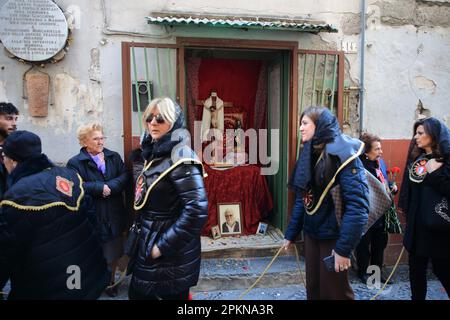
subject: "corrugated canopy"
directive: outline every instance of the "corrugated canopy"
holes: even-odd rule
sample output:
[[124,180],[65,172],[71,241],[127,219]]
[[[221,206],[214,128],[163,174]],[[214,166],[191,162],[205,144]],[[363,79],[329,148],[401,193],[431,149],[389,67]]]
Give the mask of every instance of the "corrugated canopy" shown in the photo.
[[315,33],[324,32],[339,32],[334,26],[321,21],[286,19],[266,17],[230,16],[218,16],[190,14],[154,12],[147,16],[148,24],[178,25],[202,25],[214,27],[224,27],[244,29],[257,29],[274,30],[295,31]]

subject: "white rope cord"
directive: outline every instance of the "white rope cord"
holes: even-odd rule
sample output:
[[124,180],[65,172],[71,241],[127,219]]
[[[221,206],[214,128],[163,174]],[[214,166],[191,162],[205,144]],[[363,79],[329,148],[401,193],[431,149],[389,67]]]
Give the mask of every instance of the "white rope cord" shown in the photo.
[[[280,248],[272,259],[262,273],[254,283],[244,292],[240,295],[238,299],[240,300],[250,292],[262,278],[266,273],[269,269],[273,263],[278,257],[284,248],[283,246]],[[302,271],[301,269],[300,260],[297,248],[296,247],[294,243],[294,250],[296,255],[296,259],[301,279],[306,289],[306,284],[304,280]]]
[[124,280],[126,276],[127,268],[119,274],[121,275],[120,276],[118,281],[117,281],[113,284],[107,287],[106,290],[109,289],[111,289],[117,286]]
[[[259,282],[269,269],[275,260],[277,259],[284,247],[282,246],[277,252],[262,273],[254,283],[244,292],[240,295],[238,299],[240,300],[250,292]],[[383,286],[373,297],[368,300],[375,300],[384,290],[387,285],[387,284],[395,272],[398,266],[404,251],[404,247],[403,247],[398,257],[395,265]],[[295,245],[294,244],[295,253],[301,279],[302,282],[306,289],[306,284],[304,280],[302,271],[301,270],[300,260],[299,256],[298,251]]]
[[383,286],[370,300],[375,300],[377,296],[383,292],[387,284],[393,275],[396,270],[398,266],[402,256],[404,252],[404,247],[402,247],[402,249],[397,260],[395,265],[394,266],[394,267]]

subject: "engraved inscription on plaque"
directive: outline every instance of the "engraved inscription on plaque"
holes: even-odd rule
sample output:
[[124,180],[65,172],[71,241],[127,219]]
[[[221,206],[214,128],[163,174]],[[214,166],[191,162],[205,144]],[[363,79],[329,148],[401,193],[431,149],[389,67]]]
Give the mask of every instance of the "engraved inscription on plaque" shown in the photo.
[[18,58],[28,61],[44,61],[51,58],[64,48],[68,35],[68,25],[65,16],[59,7],[52,0],[9,0],[0,8],[0,38],[6,49]]

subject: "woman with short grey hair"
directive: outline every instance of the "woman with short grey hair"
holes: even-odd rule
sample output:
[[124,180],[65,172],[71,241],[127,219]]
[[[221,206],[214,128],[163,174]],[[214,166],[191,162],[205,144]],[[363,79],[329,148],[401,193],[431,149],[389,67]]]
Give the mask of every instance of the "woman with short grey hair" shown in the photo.
[[79,173],[83,180],[83,187],[85,191],[93,200],[90,212],[90,219],[96,227],[102,243],[103,253],[112,271],[110,286],[105,292],[110,296],[117,296],[118,292],[118,288],[115,284],[115,275],[118,264],[118,260],[122,257],[124,252],[123,245],[123,234],[126,229],[128,222],[128,218],[123,199],[123,193],[129,181],[128,172],[122,159],[119,154],[104,147],[106,139],[102,125],[99,123],[96,122],[79,127],[78,136],[79,142],[82,147],[78,155],[71,158],[68,162],[67,167],[75,170]]

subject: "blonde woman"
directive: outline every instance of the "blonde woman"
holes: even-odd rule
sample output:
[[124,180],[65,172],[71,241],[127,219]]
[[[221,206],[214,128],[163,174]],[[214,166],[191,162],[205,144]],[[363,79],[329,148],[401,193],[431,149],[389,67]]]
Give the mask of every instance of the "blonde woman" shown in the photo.
[[[68,162],[67,167],[74,169],[78,172],[83,179],[83,186],[86,194],[93,198],[91,210],[91,219],[96,227],[102,243],[104,257],[107,261],[112,271],[111,284],[114,284],[114,279],[118,261],[123,254],[123,239],[122,235],[127,226],[127,215],[122,196],[128,182],[128,172],[121,157],[118,153],[105,148],[104,145],[106,139],[103,128],[100,123],[93,123],[79,128],[78,133],[78,138],[79,142],[82,147],[78,155],[71,158]],[[117,296],[117,286],[107,289],[106,293],[111,296]]]
[[204,187],[202,165],[188,145],[185,134],[183,136],[184,117],[180,107],[168,98],[158,98],[151,101],[143,115],[143,121],[147,134],[141,143],[144,168],[136,181],[134,205],[141,227],[136,253],[131,258],[129,269],[132,273],[129,294],[129,299],[148,300],[166,299],[173,300],[188,300],[190,286],[196,286],[199,276],[201,255],[200,233],[207,219],[208,204]]

